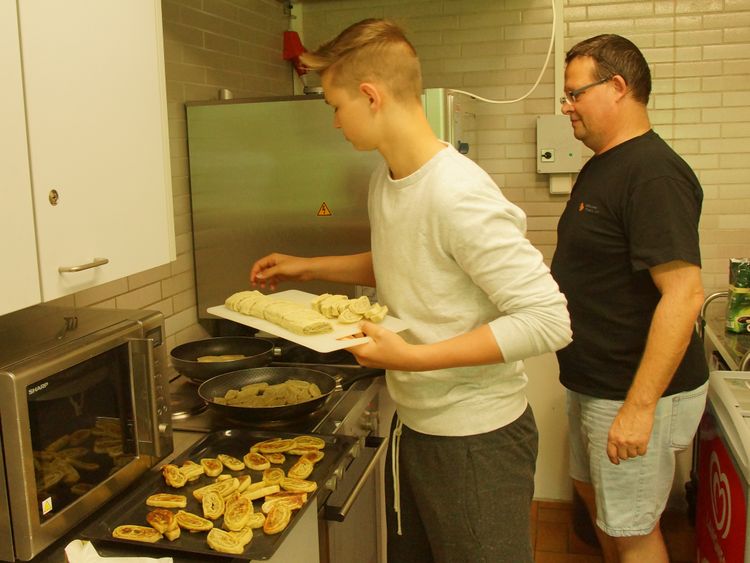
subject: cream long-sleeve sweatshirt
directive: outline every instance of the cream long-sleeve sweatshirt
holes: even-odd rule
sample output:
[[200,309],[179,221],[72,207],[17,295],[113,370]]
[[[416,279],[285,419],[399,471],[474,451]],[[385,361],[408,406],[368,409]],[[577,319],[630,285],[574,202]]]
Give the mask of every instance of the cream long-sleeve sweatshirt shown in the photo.
[[437,343],[488,323],[506,362],[499,364],[418,372],[388,371],[385,378],[402,423],[419,432],[435,435],[459,436],[483,433],[505,426],[520,416],[528,405],[524,390],[527,380],[522,359],[563,348],[572,339],[566,303],[540,253],[525,237],[526,220],[523,212],[505,198],[493,180],[476,164],[448,145],[417,171],[404,179],[392,180],[385,164],[374,171],[370,184],[368,206],[371,225],[372,254],[379,301],[407,323],[409,330],[401,333],[411,343]]

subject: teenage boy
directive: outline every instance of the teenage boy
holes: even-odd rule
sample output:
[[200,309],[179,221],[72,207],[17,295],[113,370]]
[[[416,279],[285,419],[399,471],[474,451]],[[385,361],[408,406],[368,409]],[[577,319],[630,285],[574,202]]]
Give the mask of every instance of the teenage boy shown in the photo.
[[533,562],[529,525],[537,446],[537,429],[523,389],[527,382],[522,359],[563,348],[571,339],[565,300],[536,249],[525,239],[525,215],[505,198],[484,170],[433,135],[421,105],[422,84],[420,64],[414,49],[400,28],[387,20],[370,19],[356,23],[316,51],[300,57],[306,67],[320,73],[326,101],[334,110],[334,124],[357,150],[378,150],[385,160],[370,180],[368,207],[371,229],[371,250],[357,255],[304,258],[272,253],[252,265],[251,283],[273,289],[284,279],[315,279],[376,286],[379,300],[410,327],[402,336],[364,321],[360,328],[372,341],[350,349],[360,364],[386,369],[387,386],[397,408],[388,466],[394,469],[385,479],[395,510],[388,510],[388,557],[391,562]]

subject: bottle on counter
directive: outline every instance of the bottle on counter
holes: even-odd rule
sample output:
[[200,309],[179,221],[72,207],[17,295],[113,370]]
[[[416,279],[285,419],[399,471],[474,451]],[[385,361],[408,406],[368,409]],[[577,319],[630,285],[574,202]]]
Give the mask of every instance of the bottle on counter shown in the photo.
[[750,258],[731,258],[729,262],[729,285],[726,322],[726,330],[730,332],[750,334]]

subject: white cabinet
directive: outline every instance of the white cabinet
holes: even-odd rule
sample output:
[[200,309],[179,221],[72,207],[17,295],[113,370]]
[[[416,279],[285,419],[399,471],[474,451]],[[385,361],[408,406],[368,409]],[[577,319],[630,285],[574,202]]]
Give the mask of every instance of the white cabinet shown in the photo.
[[[91,2],[83,0],[56,1],[26,0],[17,3],[26,121],[39,270],[42,302],[170,262],[175,257],[160,0]],[[106,265],[81,269],[96,259],[107,259]],[[16,2],[0,0],[5,5],[15,8]],[[80,271],[60,272],[68,267]]]
[[0,91],[0,168],[0,259],[3,263],[0,273],[0,315],[15,310],[38,303],[41,297],[40,292],[28,156],[22,83],[21,59],[14,1],[0,0],[0,74],[3,78],[3,86]]

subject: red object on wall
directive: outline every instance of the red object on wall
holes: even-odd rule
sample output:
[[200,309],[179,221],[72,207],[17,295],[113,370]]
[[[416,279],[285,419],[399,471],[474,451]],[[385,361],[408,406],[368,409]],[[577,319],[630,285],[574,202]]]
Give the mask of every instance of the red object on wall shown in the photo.
[[307,69],[303,66],[299,60],[299,56],[306,51],[297,32],[291,31],[285,31],[283,38],[283,60],[290,60],[293,64],[298,75],[301,76],[307,73]]
[[735,466],[719,431],[714,417],[707,412],[700,424],[699,437],[698,495],[696,514],[696,540],[698,555],[696,561],[703,563],[744,562],[747,522],[747,508],[746,485]]

